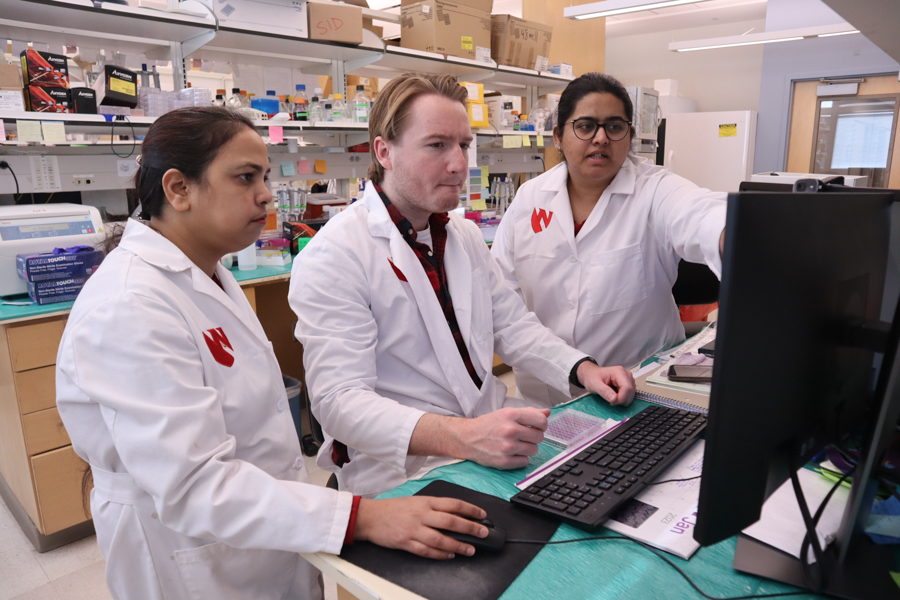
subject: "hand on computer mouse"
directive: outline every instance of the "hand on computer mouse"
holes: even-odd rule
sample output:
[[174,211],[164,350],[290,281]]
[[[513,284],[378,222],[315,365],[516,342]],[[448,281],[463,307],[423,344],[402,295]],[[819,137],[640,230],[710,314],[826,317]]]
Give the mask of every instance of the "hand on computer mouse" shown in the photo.
[[496,526],[488,518],[475,521],[488,529],[488,534],[484,537],[476,537],[462,533],[449,531],[440,532],[460,542],[472,545],[477,551],[482,550],[499,551],[505,543],[506,539],[506,531]]
[[487,513],[478,507],[458,499],[423,496],[408,497],[383,500],[361,499],[354,528],[354,540],[366,540],[384,547],[404,550],[423,557],[437,559],[449,559],[458,554],[470,556],[476,552],[472,545],[449,537],[450,533],[468,535],[474,540],[489,536],[489,529],[477,521],[485,517]]

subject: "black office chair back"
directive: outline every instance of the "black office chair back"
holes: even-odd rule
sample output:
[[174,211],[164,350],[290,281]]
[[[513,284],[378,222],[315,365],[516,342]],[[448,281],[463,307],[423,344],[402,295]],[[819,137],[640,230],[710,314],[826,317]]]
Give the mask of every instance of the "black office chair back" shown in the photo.
[[692,263],[681,260],[678,266],[678,277],[671,290],[677,306],[713,304],[718,301],[720,282],[706,264]]

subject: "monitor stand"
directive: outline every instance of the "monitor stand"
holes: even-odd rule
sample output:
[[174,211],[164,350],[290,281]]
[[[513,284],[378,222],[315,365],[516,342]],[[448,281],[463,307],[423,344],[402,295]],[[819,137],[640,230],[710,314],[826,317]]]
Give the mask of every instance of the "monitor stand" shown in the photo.
[[[898,569],[893,559],[893,546],[875,545],[864,533],[853,536],[846,562],[842,564],[836,558],[836,544],[831,544],[825,551],[825,587],[819,592],[850,600],[863,600],[872,599],[885,600],[900,599],[900,589],[889,573]],[[738,538],[733,566],[736,570],[805,588],[800,561],[792,556],[741,533]]]

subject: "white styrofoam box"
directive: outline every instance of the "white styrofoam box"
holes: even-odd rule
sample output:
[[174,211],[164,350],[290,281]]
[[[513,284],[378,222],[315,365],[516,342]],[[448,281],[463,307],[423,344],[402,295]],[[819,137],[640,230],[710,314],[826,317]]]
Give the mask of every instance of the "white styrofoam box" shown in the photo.
[[[822,179],[833,176],[828,174],[793,173],[787,172],[769,172],[753,174],[750,179],[751,182],[792,184],[796,181],[802,179]],[[868,176],[843,175],[844,179],[844,185],[852,187],[867,187],[868,181]]]
[[307,0],[222,0],[214,3],[214,9],[221,25],[250,29],[255,31],[287,35],[304,38],[308,38],[308,31]]
[[654,80],[653,88],[657,90],[660,94],[660,96],[678,96],[678,81],[673,79],[661,79],[659,80]]
[[504,103],[510,103],[513,107],[506,109],[508,111],[514,110],[522,114],[522,100],[521,96],[514,96],[504,95],[502,96],[495,96],[485,97],[484,101],[488,108],[488,120],[496,128],[501,129],[501,123]]

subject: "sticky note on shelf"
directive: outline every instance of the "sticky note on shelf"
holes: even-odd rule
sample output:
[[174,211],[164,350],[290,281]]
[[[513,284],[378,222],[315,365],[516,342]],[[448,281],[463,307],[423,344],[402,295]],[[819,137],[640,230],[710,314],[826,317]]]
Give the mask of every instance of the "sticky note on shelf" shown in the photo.
[[530,147],[531,145],[530,136],[527,134],[523,134],[522,137],[522,145],[525,146]]
[[503,138],[503,148],[522,148],[522,138],[518,135],[504,135]]
[[18,141],[23,142],[42,142],[43,140],[40,121],[26,120],[16,120]]
[[285,161],[287,162],[282,162],[280,168],[282,176],[294,176],[296,173],[294,163],[289,161]]
[[302,159],[297,162],[297,174],[307,174],[311,173],[311,168],[310,163],[308,159]]
[[325,160],[316,159],[314,164],[315,168],[315,172],[323,174],[327,173],[327,164]]
[[481,166],[481,187],[489,187],[489,166]]
[[278,144],[283,142],[283,126],[269,126],[269,133],[270,143]]
[[482,200],[472,200],[471,205],[472,203],[472,209],[478,211],[486,211],[487,209],[485,200],[481,199]]
[[542,135],[537,135],[536,138],[536,146],[539,147],[544,147],[544,136]]
[[48,144],[61,144],[66,142],[64,123],[59,121],[42,121],[41,126],[43,137],[43,141]]

